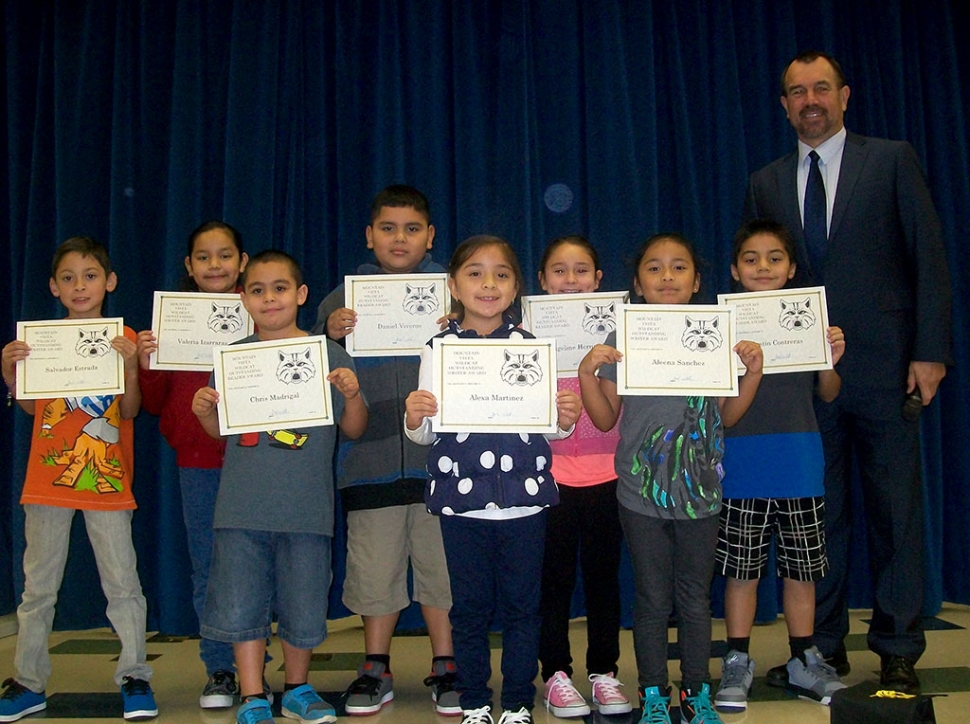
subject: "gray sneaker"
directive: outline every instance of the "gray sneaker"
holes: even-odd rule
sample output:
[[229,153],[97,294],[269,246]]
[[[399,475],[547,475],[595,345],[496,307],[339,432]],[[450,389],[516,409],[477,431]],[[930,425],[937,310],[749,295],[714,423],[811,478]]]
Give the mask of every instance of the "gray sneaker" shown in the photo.
[[714,698],[714,704],[716,709],[727,712],[745,711],[754,677],[755,662],[749,658],[748,654],[731,649],[722,660],[722,676],[718,690]]
[[797,657],[790,659],[787,665],[789,691],[803,698],[819,702],[824,705],[829,705],[833,694],[837,691],[846,687],[833,667],[826,663],[824,657],[815,646],[805,651],[806,663],[802,663]]
[[457,716],[463,713],[458,692],[454,688],[457,669],[455,659],[441,659],[433,661],[431,675],[424,679],[424,684],[431,688],[432,699],[435,704],[435,709],[438,714],[446,716]]
[[350,715],[367,715],[379,712],[383,705],[393,700],[393,679],[391,674],[387,672],[384,664],[377,661],[366,660],[358,669],[358,678],[350,686],[347,691],[348,696],[345,706],[346,713]]
[[213,673],[208,679],[199,701],[200,707],[204,709],[217,708],[227,708],[233,706],[239,691],[234,672],[229,670],[221,670]]

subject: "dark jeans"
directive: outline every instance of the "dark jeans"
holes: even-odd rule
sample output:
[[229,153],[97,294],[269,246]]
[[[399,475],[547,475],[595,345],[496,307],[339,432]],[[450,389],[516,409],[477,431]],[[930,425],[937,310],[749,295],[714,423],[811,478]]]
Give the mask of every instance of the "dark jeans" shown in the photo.
[[542,580],[542,622],[539,651],[542,678],[545,682],[559,670],[571,677],[573,673],[569,639],[569,624],[572,596],[576,584],[577,562],[581,565],[587,620],[586,670],[588,674],[616,674],[619,654],[620,598],[618,574],[622,536],[614,481],[586,487],[559,486],[561,504],[548,510]]
[[682,678],[684,687],[694,687],[710,682],[709,662],[711,651],[710,587],[713,574],[719,518],[715,515],[697,520],[666,520],[637,513],[620,506],[620,518],[633,563],[636,593],[633,632],[640,687],[666,686],[668,681],[667,665],[668,621],[675,603],[679,617],[678,640],[680,645]]
[[453,603],[450,613],[453,643],[458,669],[456,684],[463,710],[490,705],[492,692],[487,683],[491,675],[489,629],[496,614],[502,627],[502,678],[501,706],[505,710],[517,710],[524,705],[531,710],[534,701],[538,654],[540,585],[546,515],[544,511],[528,517],[497,521],[455,516],[441,516],[441,529],[451,584]]

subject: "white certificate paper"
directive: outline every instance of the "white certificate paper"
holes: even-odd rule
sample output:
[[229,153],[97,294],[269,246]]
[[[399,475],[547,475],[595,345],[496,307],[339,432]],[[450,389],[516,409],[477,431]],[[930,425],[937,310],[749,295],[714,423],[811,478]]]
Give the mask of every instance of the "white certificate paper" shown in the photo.
[[718,295],[718,302],[736,308],[736,338],[755,341],[761,345],[764,356],[764,374],[832,369],[831,349],[826,336],[828,325],[827,306],[824,287],[812,287],[736,294]]
[[576,377],[581,360],[593,346],[604,342],[608,334],[616,330],[616,318],[619,307],[627,301],[627,292],[598,293],[525,296],[521,298],[523,328],[538,337],[551,337],[557,340],[558,377]]
[[558,415],[556,404],[557,378],[556,373],[556,344],[554,339],[473,339],[450,337],[434,340],[432,390],[438,401],[438,413],[432,420],[432,430],[436,432],[477,432],[552,433],[557,431]]
[[345,277],[345,305],[357,313],[357,320],[354,330],[345,337],[346,351],[353,356],[385,356],[418,355],[428,340],[440,332],[438,319],[448,314],[450,307],[450,295],[447,284],[447,273],[398,275],[394,274],[364,275],[352,275]]
[[233,345],[212,350],[212,357],[216,388],[220,395],[218,410],[220,433],[224,435],[266,431],[272,434],[294,427],[314,427],[334,424],[330,385],[326,378],[330,371],[325,339],[321,335]]
[[99,318],[94,319],[70,319],[24,322],[17,322],[17,339],[26,342],[31,348],[28,358],[18,362],[16,368],[16,398],[26,400],[97,395],[124,394],[124,362],[120,354],[111,347],[111,340],[124,334],[123,318]]
[[708,305],[648,305],[623,305],[617,320],[617,349],[624,354],[623,360],[617,364],[617,390],[619,394],[670,396],[698,395],[726,397],[738,395],[738,359],[733,349],[736,342],[734,335],[734,311],[731,307]]
[[152,329],[157,339],[158,349],[150,358],[150,368],[164,370],[199,370],[204,371],[212,369],[212,350],[217,347],[228,345],[253,334],[254,325],[238,294],[225,294],[170,292],[156,291],[154,295],[152,321]]

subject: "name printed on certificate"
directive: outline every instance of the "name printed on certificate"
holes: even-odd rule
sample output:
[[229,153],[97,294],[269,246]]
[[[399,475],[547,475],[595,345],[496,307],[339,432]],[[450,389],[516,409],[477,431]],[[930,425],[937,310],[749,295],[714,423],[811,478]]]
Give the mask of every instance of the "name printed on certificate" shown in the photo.
[[558,377],[576,377],[581,360],[594,345],[603,343],[609,333],[615,331],[618,308],[627,301],[628,292],[604,292],[597,293],[542,295],[522,297],[522,327],[537,336],[554,338],[557,342]]
[[158,344],[157,351],[150,356],[150,368],[161,370],[187,370],[206,371],[212,369],[212,348],[229,345],[254,333],[254,323],[237,294],[196,293],[155,291],[153,303],[152,329]]
[[[330,371],[325,337],[308,336],[296,338],[239,344],[212,350],[215,384],[220,396],[218,410],[220,433],[226,435],[265,431],[276,438],[276,433],[287,433],[289,428],[322,426],[334,424],[330,384],[327,380]],[[286,437],[295,445],[299,445],[299,434],[290,432]]]
[[761,344],[764,356],[764,374],[771,374],[832,369],[831,348],[827,340],[828,314],[824,287],[813,287],[719,295],[718,302],[735,308],[736,332],[738,339],[748,339]]
[[556,358],[556,344],[554,339],[475,339],[449,337],[434,340],[432,390],[438,402],[438,415],[431,419],[434,432],[483,432],[554,433],[558,428]]
[[429,339],[440,332],[438,320],[448,314],[451,300],[445,273],[429,274],[406,274],[352,275],[345,277],[345,305],[357,313],[357,321],[353,331],[345,337],[346,351],[353,356],[385,356],[418,355]]
[[623,355],[623,359],[617,366],[617,390],[619,394],[671,396],[694,395],[719,396],[738,396],[738,358],[735,352],[734,311],[731,307],[710,305],[650,305],[623,305],[617,320],[617,348]]
[[113,339],[124,334],[123,318],[97,318],[93,319],[71,319],[17,322],[17,339],[26,342],[30,348],[30,355],[16,365],[16,397],[23,400],[122,394],[125,390],[123,357],[110,345]]

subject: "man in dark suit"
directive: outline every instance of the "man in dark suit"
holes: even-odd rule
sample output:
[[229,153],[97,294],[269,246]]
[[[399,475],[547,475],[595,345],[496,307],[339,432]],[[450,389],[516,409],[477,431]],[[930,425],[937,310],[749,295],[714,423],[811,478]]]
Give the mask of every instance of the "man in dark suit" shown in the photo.
[[781,103],[798,137],[798,149],[751,175],[744,213],[745,220],[767,216],[786,225],[796,238],[797,269],[794,286],[825,284],[830,320],[844,330],[847,347],[838,369],[844,383],[836,402],[815,404],[825,452],[826,538],[831,571],[817,586],[815,644],[841,675],[850,670],[843,639],[848,632],[846,588],[850,535],[849,493],[854,460],[859,466],[864,503],[870,568],[873,578],[873,614],[868,635],[868,647],[881,657],[881,685],[907,693],[920,691],[914,666],[926,647],[920,619],[923,594],[923,500],[918,420],[903,418],[902,407],[908,395],[929,405],[951,360],[950,286],[940,223],[916,155],[910,144],[849,134],[842,123],[850,93],[838,61],[823,53],[812,52],[798,55],[783,73]]

